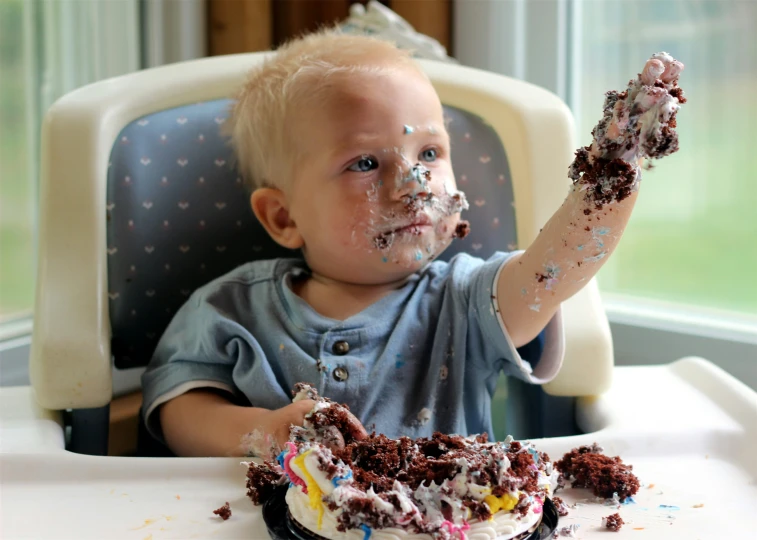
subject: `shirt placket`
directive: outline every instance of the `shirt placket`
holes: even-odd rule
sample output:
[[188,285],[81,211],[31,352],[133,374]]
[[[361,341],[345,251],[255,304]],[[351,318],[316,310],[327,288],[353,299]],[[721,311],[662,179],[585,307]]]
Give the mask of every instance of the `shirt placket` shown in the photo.
[[320,357],[324,396],[339,402],[352,402],[358,395],[363,374],[359,368],[354,354],[361,342],[360,334],[355,332],[348,332],[328,331],[322,335],[319,353]]

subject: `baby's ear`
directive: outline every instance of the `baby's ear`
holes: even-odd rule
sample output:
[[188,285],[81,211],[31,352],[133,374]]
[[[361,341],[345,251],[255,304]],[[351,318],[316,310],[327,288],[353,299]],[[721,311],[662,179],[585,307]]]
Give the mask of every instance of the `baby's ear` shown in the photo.
[[251,206],[256,217],[274,241],[286,248],[294,250],[302,247],[304,243],[296,225],[290,215],[286,198],[283,192],[278,189],[265,187],[257,189],[251,194]]

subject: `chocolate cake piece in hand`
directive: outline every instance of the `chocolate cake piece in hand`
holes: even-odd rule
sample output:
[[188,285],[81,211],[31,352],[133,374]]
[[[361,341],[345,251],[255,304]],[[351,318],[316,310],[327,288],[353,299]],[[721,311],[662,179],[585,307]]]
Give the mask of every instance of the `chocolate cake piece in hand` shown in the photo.
[[629,81],[627,89],[622,92],[613,91],[607,92],[604,104],[604,115],[592,132],[594,138],[592,144],[578,150],[574,161],[569,168],[569,175],[576,186],[585,192],[586,200],[600,209],[606,204],[615,201],[621,201],[637,190],[640,177],[638,165],[640,158],[658,159],[678,151],[678,136],[674,129],[676,125],[676,116],[681,104],[687,102],[682,90],[678,85],[678,78],[684,66],[667,53],[662,52],[653,55],[637,78]]
[[305,417],[305,421],[302,427],[292,426],[290,432],[290,440],[297,442],[313,441],[323,444],[334,451],[344,448],[346,444],[367,438],[367,432],[357,418],[351,413],[346,405],[337,403],[327,398],[320,397],[316,389],[308,383],[296,383],[293,392],[293,403],[307,398],[316,401],[314,408]]

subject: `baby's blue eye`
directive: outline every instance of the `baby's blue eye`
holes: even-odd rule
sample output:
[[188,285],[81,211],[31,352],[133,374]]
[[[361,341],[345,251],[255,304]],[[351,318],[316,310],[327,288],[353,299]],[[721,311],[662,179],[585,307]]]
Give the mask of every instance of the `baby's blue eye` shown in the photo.
[[432,148],[428,148],[430,149],[427,149],[422,152],[420,157],[423,161],[428,162],[433,162],[435,161],[437,157],[437,153],[436,149]]
[[367,172],[378,168],[378,161],[372,157],[364,156],[358,160],[348,167],[348,170],[356,172]]

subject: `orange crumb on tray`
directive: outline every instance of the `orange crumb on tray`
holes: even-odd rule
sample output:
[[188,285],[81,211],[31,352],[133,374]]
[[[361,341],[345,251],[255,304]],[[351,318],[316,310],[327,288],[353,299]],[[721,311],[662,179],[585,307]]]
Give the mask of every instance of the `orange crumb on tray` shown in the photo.
[[181,499],[180,495],[176,495],[175,497],[178,501],[179,500]]
[[648,489],[651,489],[655,487],[655,484],[653,483],[648,485]]
[[701,508],[705,505],[702,503],[698,504],[693,505],[693,508]]
[[636,527],[638,528],[633,528],[633,530],[644,530],[644,527]]

